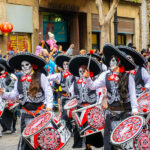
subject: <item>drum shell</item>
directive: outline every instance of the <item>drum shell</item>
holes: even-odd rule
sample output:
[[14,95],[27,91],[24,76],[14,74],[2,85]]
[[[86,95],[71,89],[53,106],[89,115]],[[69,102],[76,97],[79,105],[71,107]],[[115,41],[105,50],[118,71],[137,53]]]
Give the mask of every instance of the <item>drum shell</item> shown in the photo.
[[[83,137],[88,136],[92,134],[94,134],[98,132],[101,132],[104,128],[104,113],[100,106],[100,104],[93,104],[95,105],[90,105],[80,109],[75,110],[72,112],[73,116],[73,120],[74,119],[80,134],[80,137]],[[95,110],[95,114],[94,112]]]
[[[71,134],[69,130],[65,127],[65,124],[54,115],[44,127],[40,130],[34,134],[29,136],[24,136],[23,134],[23,137],[27,142],[33,149],[38,149],[36,148],[43,150],[44,150],[44,144],[42,143],[40,143],[40,136],[43,137],[50,136],[43,133],[47,133],[49,131],[50,131],[54,130],[56,134],[60,137],[59,138],[60,143],[57,149],[59,150],[60,149],[67,143],[71,136]],[[46,147],[45,148],[46,150]]]

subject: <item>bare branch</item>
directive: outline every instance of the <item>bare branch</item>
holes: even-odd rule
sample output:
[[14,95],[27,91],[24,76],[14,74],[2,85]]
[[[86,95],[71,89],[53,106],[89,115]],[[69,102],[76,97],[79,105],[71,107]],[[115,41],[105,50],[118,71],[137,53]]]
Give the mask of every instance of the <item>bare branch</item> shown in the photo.
[[96,0],[95,3],[96,1],[96,5],[98,9],[99,15],[99,21],[100,25],[103,25],[104,23],[105,18],[104,18],[103,5],[103,1],[101,0]]
[[106,18],[105,19],[106,22],[110,22],[108,21],[111,20],[112,16],[113,17],[118,5],[120,0],[113,0],[113,2],[109,11],[107,14]]

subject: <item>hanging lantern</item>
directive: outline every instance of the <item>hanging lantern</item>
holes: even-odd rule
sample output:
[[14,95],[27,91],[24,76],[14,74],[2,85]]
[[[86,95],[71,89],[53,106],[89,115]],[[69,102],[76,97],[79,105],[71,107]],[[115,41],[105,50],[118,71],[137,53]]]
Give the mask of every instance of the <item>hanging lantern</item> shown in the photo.
[[3,22],[0,26],[0,30],[5,34],[3,35],[9,35],[7,34],[13,30],[13,25],[11,23],[7,22]]

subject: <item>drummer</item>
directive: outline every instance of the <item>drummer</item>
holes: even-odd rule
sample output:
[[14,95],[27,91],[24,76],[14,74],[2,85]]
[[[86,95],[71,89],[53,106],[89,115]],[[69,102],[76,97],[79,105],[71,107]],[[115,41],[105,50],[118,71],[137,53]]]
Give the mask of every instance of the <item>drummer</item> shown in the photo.
[[150,76],[146,69],[143,67],[146,62],[145,58],[138,52],[131,48],[132,47],[122,46],[118,46],[118,49],[122,52],[126,53],[127,57],[136,64],[136,68],[133,70],[128,72],[133,76],[133,77],[135,81],[136,89],[136,93],[137,97],[139,97],[141,93],[146,92],[150,90]]
[[61,88],[60,94],[61,93],[60,97],[60,101],[58,101],[60,110],[59,110],[62,114],[62,120],[63,118],[66,122],[66,125],[71,132],[72,126],[68,117],[67,118],[67,113],[65,112],[63,108],[65,103],[69,100],[68,95],[68,90],[71,85],[73,78],[72,74],[69,72],[68,67],[69,60],[72,59],[69,56],[65,55],[60,55],[56,57],[55,62],[56,63],[58,67],[62,68],[62,71],[58,73],[54,74],[52,74],[47,77],[49,82],[54,81],[56,81],[57,84],[60,84]]
[[[75,79],[69,90],[71,98],[76,97],[79,105],[78,104],[78,108],[79,108],[93,104],[97,103],[98,101],[99,96],[97,95],[97,91],[95,90],[90,90],[87,85],[83,78],[83,74],[86,69],[88,64],[89,56],[83,55],[78,55],[73,58],[72,59],[69,64],[69,71],[75,76],[79,78],[75,78]],[[91,149],[91,145],[96,147],[99,148],[103,146],[103,138],[101,132],[90,135],[85,138],[81,138],[78,130],[77,127],[75,127],[74,132],[74,141],[73,148],[79,148],[86,147],[86,150],[90,150]],[[99,62],[94,59],[91,60],[90,70],[92,71],[91,74],[92,78],[100,73],[102,70],[100,67]]]
[[[15,81],[16,82],[17,77],[13,74],[14,70],[11,69],[7,64],[6,60],[4,59],[0,59],[0,65],[1,69],[0,76],[0,87],[4,88],[5,90],[5,91],[9,92],[13,89]],[[16,112],[13,112],[9,110],[6,108],[5,108],[1,117],[1,118],[0,122],[3,130],[2,129],[2,133],[5,133],[9,131],[9,133],[11,133],[15,132],[16,129],[15,128],[16,121],[17,115],[16,117]]]
[[107,90],[108,102],[108,107],[105,113],[106,118],[105,119],[104,140],[104,150],[112,150],[113,146],[110,142],[110,137],[111,133],[118,124],[120,122],[125,118],[129,116],[129,114],[130,110],[134,116],[138,113],[136,96],[135,87],[135,83],[133,78],[129,73],[128,75],[125,71],[133,70],[135,68],[135,64],[132,62],[115,47],[114,46],[110,44],[106,44],[103,49],[104,57],[105,57],[105,61],[108,67],[110,67],[110,71],[103,72],[95,81],[91,81],[90,74],[87,70],[84,74],[84,77],[87,78],[86,80],[88,87],[92,90],[94,90],[98,88],[106,86]]
[[[0,93],[2,94],[2,98],[8,99],[10,100],[19,98],[20,100],[20,104],[22,108],[21,111],[21,133],[22,133],[25,127],[37,116],[41,113],[45,106],[47,111],[51,111],[52,109],[52,104],[53,96],[51,88],[49,85],[48,81],[46,76],[47,74],[44,69],[44,67],[46,64],[45,60],[44,60],[38,56],[28,53],[18,53],[13,55],[8,59],[8,63],[11,68],[15,69],[22,70],[23,74],[23,75],[19,77],[17,81],[15,82],[14,89],[10,92],[6,92],[4,88],[0,88]],[[30,149],[21,136],[20,141],[18,147],[19,150],[25,150]]]

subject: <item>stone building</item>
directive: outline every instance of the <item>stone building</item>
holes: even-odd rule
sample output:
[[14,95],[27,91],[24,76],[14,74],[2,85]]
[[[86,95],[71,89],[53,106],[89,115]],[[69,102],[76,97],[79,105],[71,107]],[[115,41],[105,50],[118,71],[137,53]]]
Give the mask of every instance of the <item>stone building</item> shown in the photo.
[[[5,53],[8,48],[8,50],[18,48],[19,50],[27,47],[30,51],[34,52],[37,44],[43,39],[46,40],[48,39],[47,33],[50,31],[54,33],[58,44],[63,45],[63,49],[66,50],[71,43],[75,43],[75,54],[77,54],[80,49],[84,49],[89,50],[93,48],[98,49],[100,48],[100,29],[99,22],[98,11],[96,7],[95,0],[33,0],[0,0],[0,24],[4,21],[10,21],[14,25],[14,29],[12,33],[11,32],[7,38],[2,34],[0,34],[0,47]],[[142,39],[141,30],[142,25],[141,22],[141,3],[135,3],[131,1],[125,0],[121,0],[117,9],[118,29],[117,36],[118,44],[127,44],[133,42],[137,49],[140,49],[142,46],[141,37]],[[112,19],[110,26],[110,42],[114,45],[114,19]],[[104,10],[106,15],[110,8],[112,0],[104,0]]]

